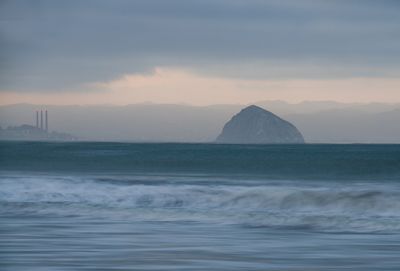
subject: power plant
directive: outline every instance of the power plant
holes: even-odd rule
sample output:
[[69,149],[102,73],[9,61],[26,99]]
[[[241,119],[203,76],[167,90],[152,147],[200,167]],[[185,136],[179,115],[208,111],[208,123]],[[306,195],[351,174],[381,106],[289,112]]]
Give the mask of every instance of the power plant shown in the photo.
[[38,110],[35,112],[36,117],[36,121],[35,125],[24,124],[17,126],[9,126],[4,129],[0,127],[0,140],[15,140],[48,141],[74,141],[79,139],[75,136],[71,135],[67,133],[59,132],[55,131],[49,132],[49,125],[48,116],[49,118],[48,110]]
[[43,110],[40,110],[40,122],[39,119],[39,111],[36,111],[36,128],[43,130],[46,130],[44,131],[48,132],[48,112],[49,111],[45,110],[44,115],[45,119],[43,121]]

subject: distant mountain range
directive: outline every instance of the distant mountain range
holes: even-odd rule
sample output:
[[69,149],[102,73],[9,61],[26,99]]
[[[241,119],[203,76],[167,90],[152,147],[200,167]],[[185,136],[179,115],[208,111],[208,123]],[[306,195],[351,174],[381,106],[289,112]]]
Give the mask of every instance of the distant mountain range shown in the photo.
[[[4,128],[11,126],[18,126],[24,124],[33,124],[35,120],[35,111],[39,108],[46,108],[49,112],[49,123],[50,129],[75,135],[81,139],[92,140],[154,142],[212,142],[220,133],[225,123],[247,105],[227,105],[197,106],[166,104],[136,104],[124,106],[101,105],[91,106],[54,106],[23,104],[0,106],[0,126]],[[281,101],[262,101],[255,104],[287,120],[295,125],[303,135],[306,142],[311,143],[400,143],[400,104],[369,103],[371,104],[341,103],[328,101],[320,102],[304,102],[296,104],[291,104]]]

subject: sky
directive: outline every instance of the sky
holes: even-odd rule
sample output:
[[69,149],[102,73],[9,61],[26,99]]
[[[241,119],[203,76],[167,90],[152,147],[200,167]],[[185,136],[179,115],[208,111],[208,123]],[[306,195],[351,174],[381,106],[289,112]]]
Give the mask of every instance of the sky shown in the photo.
[[273,0],[269,1],[249,0],[191,0],[148,0],[138,1],[118,0],[108,1],[102,0],[70,1],[52,0],[43,1],[1,0],[0,5],[0,104],[28,103],[41,104],[127,104],[146,102],[159,103],[180,103],[197,105],[220,104],[241,104],[264,100],[282,100],[295,103],[307,100],[331,100],[343,102],[400,102],[400,0]]

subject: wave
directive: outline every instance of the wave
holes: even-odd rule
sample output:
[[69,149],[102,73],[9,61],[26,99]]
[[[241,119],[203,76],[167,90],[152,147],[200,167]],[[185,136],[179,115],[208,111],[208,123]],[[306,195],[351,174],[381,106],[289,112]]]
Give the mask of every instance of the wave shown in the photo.
[[400,232],[400,191],[398,183],[391,183],[383,185],[373,183],[333,184],[327,185],[323,183],[260,182],[250,186],[233,182],[232,184],[221,183],[216,180],[205,183],[193,181],[186,183],[131,181],[117,179],[108,179],[66,177],[38,176],[34,177],[0,177],[0,215],[22,212],[33,213],[47,213],[63,215],[69,212],[76,215],[96,215],[108,217],[128,217],[135,220],[160,221],[186,221],[237,224],[254,227],[269,227],[300,228],[327,231],[372,232]]

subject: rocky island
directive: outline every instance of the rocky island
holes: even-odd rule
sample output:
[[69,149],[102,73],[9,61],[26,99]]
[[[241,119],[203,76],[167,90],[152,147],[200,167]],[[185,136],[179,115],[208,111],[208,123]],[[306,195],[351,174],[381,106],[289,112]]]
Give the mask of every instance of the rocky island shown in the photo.
[[304,139],[302,135],[299,131],[293,124],[262,108],[254,105],[252,105],[243,109],[225,124],[221,133],[216,140],[217,143],[246,144],[299,144],[304,143]]

